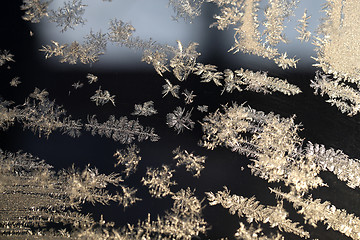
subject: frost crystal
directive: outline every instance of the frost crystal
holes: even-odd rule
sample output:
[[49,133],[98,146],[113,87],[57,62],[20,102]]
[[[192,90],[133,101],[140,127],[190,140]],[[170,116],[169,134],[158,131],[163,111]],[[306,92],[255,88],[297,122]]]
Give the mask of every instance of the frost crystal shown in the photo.
[[169,166],[164,165],[163,164],[162,169],[154,168],[156,169],[150,168],[147,169],[146,176],[141,180],[143,184],[144,185],[149,187],[149,191],[152,196],[156,198],[161,198],[166,196],[172,193],[169,186],[176,185],[176,182],[171,180],[174,170],[170,170]]
[[9,85],[10,83],[10,86],[16,87],[22,82],[18,79],[20,79],[20,77],[15,77],[10,81]]
[[126,177],[130,176],[130,174],[134,173],[137,169],[137,167],[141,159],[141,156],[138,156],[140,149],[135,145],[131,145],[126,148],[126,150],[117,150],[113,156],[117,157],[118,162],[114,165],[116,167],[122,164],[125,168],[124,172]]
[[204,156],[198,156],[188,152],[187,150],[180,150],[180,147],[176,148],[178,149],[173,150],[173,154],[176,155],[172,158],[177,161],[177,162],[176,166],[185,165],[187,171],[192,172],[194,177],[199,177],[200,175],[201,170],[205,168],[204,167],[203,165],[205,162],[206,157]]
[[85,21],[82,17],[85,11],[85,6],[88,6],[82,4],[82,0],[71,0],[73,1],[64,2],[64,6],[55,11],[53,9],[51,12],[49,18],[51,22],[56,22],[58,26],[62,28],[60,32],[64,32],[69,28],[74,29],[75,26],[80,24],[84,24],[86,22]]
[[155,110],[153,104],[155,103],[152,101],[147,101],[149,102],[144,102],[143,105],[139,104],[135,104],[135,111],[131,114],[133,115],[146,116],[150,116],[156,114],[157,114],[157,110]]
[[99,87],[98,91],[97,89],[94,95],[90,97],[91,101],[95,102],[97,106],[106,104],[106,103],[110,101],[115,107],[115,95],[113,95],[111,96],[110,92],[107,90],[101,90],[101,87]]
[[4,65],[7,62],[15,62],[13,58],[15,56],[12,54],[7,50],[0,50],[0,66]]
[[167,119],[167,124],[169,127],[173,127],[177,132],[178,134],[181,133],[184,129],[192,130],[194,126],[195,123],[190,119],[191,115],[191,110],[189,113],[189,111],[185,113],[185,109],[180,108],[182,107],[178,107],[172,112],[174,113],[168,113],[166,117]]
[[164,98],[169,92],[174,97],[179,98],[179,90],[180,86],[178,85],[172,85],[170,81],[167,79],[165,79],[166,82],[167,83],[163,85],[163,89],[162,93]]
[[98,81],[98,77],[90,73],[88,73],[86,77],[88,79],[88,83],[90,84],[94,83]]
[[194,101],[193,100],[196,96],[197,95],[193,94],[193,91],[190,92],[186,89],[185,89],[182,94],[184,95],[184,98],[185,104],[190,104]]
[[22,18],[27,21],[31,21],[33,23],[39,23],[42,17],[47,16],[48,16],[47,8],[51,1],[37,0],[23,0],[23,4],[20,8],[25,11],[25,15]]
[[91,132],[92,136],[97,134],[101,136],[105,135],[107,138],[111,138],[115,141],[118,141],[123,144],[131,144],[136,138],[140,142],[144,140],[150,139],[152,141],[159,141],[159,136],[154,133],[154,129],[149,127],[145,128],[139,124],[138,120],[128,120],[127,117],[120,117],[118,121],[112,114],[107,121],[103,123],[99,123],[95,115],[88,117],[88,123],[84,125],[86,130]]

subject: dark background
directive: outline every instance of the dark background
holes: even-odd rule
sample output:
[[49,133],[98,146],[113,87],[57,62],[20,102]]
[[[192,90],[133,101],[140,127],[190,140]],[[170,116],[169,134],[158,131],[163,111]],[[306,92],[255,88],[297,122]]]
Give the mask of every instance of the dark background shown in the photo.
[[[161,139],[157,142],[144,141],[138,144],[142,158],[138,171],[126,180],[125,184],[138,189],[137,196],[143,200],[123,211],[119,206],[86,205],[84,211],[90,211],[97,220],[102,213],[106,221],[113,221],[119,226],[146,219],[148,211],[154,217],[171,208],[171,201],[169,197],[159,200],[150,197],[146,187],[142,186],[140,181],[149,166],[158,167],[164,164],[172,166],[176,171],[174,178],[179,184],[171,188],[174,192],[187,187],[195,188],[197,197],[201,199],[205,198],[204,192],[222,190],[225,185],[235,194],[250,197],[254,195],[262,204],[276,205],[275,196],[269,193],[268,187],[275,185],[251,175],[247,166],[251,162],[245,157],[224,148],[220,148],[210,151],[198,146],[202,133],[199,122],[206,115],[195,110],[198,105],[209,105],[209,112],[213,112],[223,104],[235,102],[240,103],[246,102],[251,107],[267,113],[271,111],[284,117],[296,116],[296,122],[302,124],[303,130],[299,133],[305,140],[342,150],[352,158],[359,158],[359,116],[348,117],[326,103],[324,98],[313,95],[313,90],[309,87],[310,81],[315,75],[315,68],[311,66],[312,62],[299,63],[298,68],[284,71],[273,67],[272,63],[265,62],[261,70],[269,71],[269,75],[285,79],[301,88],[304,93],[294,96],[288,96],[278,93],[267,95],[250,92],[237,92],[221,94],[221,89],[210,83],[201,83],[197,76],[191,75],[187,81],[179,83],[170,73],[164,77],[181,86],[181,92],[185,89],[192,90],[197,96],[193,104],[185,106],[183,99],[176,99],[169,96],[162,98],[161,92],[164,81],[149,65],[144,71],[102,70],[95,65],[82,67],[72,66],[68,68],[59,63],[59,68],[53,66],[52,60],[45,60],[43,54],[37,50],[42,46],[35,38],[30,36],[28,31],[36,29],[35,25],[22,20],[23,13],[20,9],[21,0],[12,0],[3,2],[0,11],[0,50],[8,49],[14,56],[15,61],[0,67],[0,96],[4,99],[13,101],[17,104],[22,104],[27,96],[36,88],[48,90],[50,99],[56,99],[56,103],[63,106],[75,119],[82,119],[85,123],[87,115],[96,114],[100,122],[105,121],[111,113],[117,117],[124,116],[135,119],[131,114],[135,105],[152,99],[159,114],[148,117],[138,117],[141,125],[154,127]],[[52,133],[48,139],[39,137],[28,130],[23,130],[18,123],[5,132],[0,132],[0,149],[15,152],[21,149],[47,161],[57,169],[67,168],[74,164],[81,169],[88,163],[105,173],[123,170],[112,166],[116,160],[112,155],[118,149],[122,149],[127,146],[99,136],[92,137],[90,133],[84,132],[81,137],[74,139],[59,133]],[[339,209],[344,208],[349,212],[360,216],[360,191],[351,189],[341,182],[331,173],[322,173],[321,177],[330,186],[312,191],[313,197],[331,201]],[[224,57],[231,43],[225,44],[220,31],[210,28],[207,32],[209,41],[199,47],[199,51],[203,53],[198,61],[217,65],[221,71],[227,68],[235,70],[241,67],[256,70],[250,62],[235,60],[231,54]],[[217,239],[223,237],[232,237],[238,227],[239,217],[230,215],[227,210],[219,206],[209,207],[205,199],[204,216],[211,228],[202,239]],[[178,146],[196,154],[207,156],[205,167],[199,179],[195,178],[182,167],[177,168],[171,152]],[[188,110],[194,107],[192,119],[197,122],[193,131],[188,131],[178,134],[166,126],[166,114],[173,111],[177,106],[184,106]],[[109,103],[101,107],[96,106],[89,99],[100,85],[116,96],[116,108]],[[319,227],[315,229],[306,225],[305,229],[311,232],[311,238],[326,239],[347,239],[343,234],[327,229],[319,223]],[[291,205],[285,202],[285,207],[290,213],[290,219],[303,223],[302,217],[293,210]],[[206,5],[203,10],[203,17],[209,18],[209,26],[213,20],[211,17],[217,10]],[[89,72],[99,76],[99,82],[91,85],[87,84],[86,76]],[[16,88],[9,86],[10,80],[18,75],[22,83]],[[84,87],[76,90],[71,86],[76,81],[84,82]],[[285,233],[286,239],[296,239],[298,237]],[[262,224],[266,232],[270,229],[267,224]]]

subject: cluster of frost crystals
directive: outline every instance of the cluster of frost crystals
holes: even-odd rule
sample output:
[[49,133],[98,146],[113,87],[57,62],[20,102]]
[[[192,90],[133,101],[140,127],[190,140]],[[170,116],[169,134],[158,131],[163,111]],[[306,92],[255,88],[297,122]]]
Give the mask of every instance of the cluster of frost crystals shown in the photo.
[[177,107],[172,113],[168,113],[166,117],[167,118],[167,122],[166,123],[169,127],[174,128],[177,132],[178,134],[182,132],[185,129],[192,130],[194,126],[195,123],[190,119],[191,115],[191,111],[184,112],[186,111],[186,110],[180,107]]
[[51,0],[50,1],[42,0],[23,0],[23,4],[20,8],[25,11],[25,15],[22,18],[26,21],[30,21],[33,23],[39,23],[41,19],[42,18],[46,16],[47,18],[48,14],[48,9],[47,11],[48,6],[51,2]]
[[74,29],[74,27],[80,24],[85,24],[85,21],[82,17],[85,12],[85,8],[83,8],[87,6],[82,4],[82,0],[71,0],[73,1],[64,2],[64,6],[60,8],[59,7],[56,11],[52,10],[51,10],[49,18],[50,21],[53,22],[57,23],[57,26],[62,27],[61,32],[65,32],[68,28]]
[[46,90],[42,90],[35,88],[34,92],[29,95],[24,104],[11,108],[11,102],[0,100],[0,128],[5,129],[17,122],[21,123],[24,129],[29,129],[35,133],[39,133],[39,137],[43,135],[47,137],[55,130],[59,130],[64,134],[74,137],[78,137],[83,126],[80,120],[73,120],[70,115],[66,115],[66,111],[62,107],[55,104],[55,101],[51,101],[48,97],[48,93]]
[[98,77],[93,74],[89,73],[88,73],[86,77],[88,79],[88,83],[90,84],[94,83],[98,81]]
[[144,102],[141,106],[141,104],[135,104],[135,109],[132,115],[145,116],[150,116],[158,113],[156,109],[154,109],[154,102],[152,101],[146,101],[148,102]]
[[83,171],[76,170],[74,166],[69,169],[56,172],[52,170],[52,166],[27,153],[18,152],[16,153],[5,152],[0,149],[0,187],[1,191],[0,202],[0,234],[3,236],[21,237],[30,238],[30,235],[45,236],[52,240],[51,236],[58,237],[58,231],[53,232],[49,231],[48,225],[52,225],[72,229],[71,233],[63,230],[63,237],[73,239],[82,231],[89,231],[96,223],[91,217],[78,211],[85,202],[107,204],[112,201],[127,204],[127,206],[137,200],[131,189],[123,189],[123,195],[110,193],[107,189],[109,185],[118,186],[122,179],[117,174],[113,173],[108,175],[100,173],[96,168],[91,168],[87,165]]
[[203,137],[202,145],[209,149],[213,149],[217,146],[225,146],[236,152],[252,157],[253,164],[249,166],[253,174],[265,179],[269,182],[274,182],[283,181],[292,188],[293,191],[300,193],[306,192],[310,189],[323,185],[322,179],[318,175],[320,168],[316,164],[312,158],[308,158],[299,150],[302,146],[302,141],[298,135],[299,125],[295,125],[294,118],[282,118],[272,113],[267,114],[241,105],[234,104],[230,107],[224,106],[224,114],[219,110],[206,116],[201,124],[205,134]]
[[223,86],[222,92],[233,92],[234,89],[240,92],[244,90],[259,92],[266,94],[270,94],[274,92],[280,92],[287,95],[295,95],[301,93],[301,90],[297,86],[290,84],[285,80],[274,77],[268,76],[266,72],[259,72],[261,71],[254,72],[250,70],[244,70],[242,67],[238,70],[233,71],[229,69],[225,69],[223,72],[217,71],[217,67],[213,65],[207,64],[197,63],[193,70],[195,74],[200,76],[203,82],[214,82],[218,86]]
[[161,198],[166,196],[172,193],[169,186],[176,185],[176,182],[171,180],[174,170],[171,170],[167,165],[163,165],[161,169],[157,168],[153,169],[154,168],[148,168],[146,174],[146,176],[141,180],[143,184],[143,185],[148,186],[150,194],[154,197],[157,198]]
[[61,44],[55,41],[52,41],[52,45],[48,45],[42,46],[43,47],[39,50],[45,53],[45,58],[47,59],[54,56],[60,56],[60,62],[63,63],[76,64],[79,62],[86,64],[95,62],[99,60],[99,56],[104,54],[106,50],[107,41],[106,34],[102,34],[101,31],[94,33],[92,31],[84,37],[85,41],[82,45],[79,42],[75,41],[70,44]]
[[240,51],[246,53],[255,55],[270,59],[273,59],[278,66],[284,69],[291,67],[296,67],[297,60],[294,58],[287,58],[286,53],[280,54],[275,46],[280,42],[286,42],[285,36],[283,35],[284,25],[284,20],[292,14],[293,10],[296,6],[297,1],[293,0],[270,0],[268,5],[264,12],[265,18],[264,25],[265,29],[263,33],[265,36],[265,41],[262,41],[259,29],[258,11],[259,9],[259,0],[230,1],[216,0],[208,0],[211,2],[216,3],[220,8],[221,14],[215,16],[216,22],[209,27],[215,26],[220,30],[224,30],[233,25],[235,32],[234,37],[235,45],[229,50],[236,52]]
[[227,208],[232,215],[236,214],[240,217],[245,217],[249,223],[256,222],[269,223],[271,227],[277,227],[281,231],[292,233],[297,235],[303,238],[309,238],[310,236],[309,232],[305,231],[302,226],[295,222],[292,222],[288,217],[288,213],[283,207],[282,202],[278,202],[277,206],[265,206],[261,204],[257,201],[255,197],[248,198],[236,195],[231,195],[229,190],[225,186],[223,191],[219,191],[216,193],[208,192],[206,193],[208,201],[211,206],[220,204],[222,207]]
[[134,173],[137,169],[137,167],[142,157],[138,155],[140,151],[140,150],[135,144],[129,146],[124,150],[117,150],[114,155],[114,157],[116,157],[118,161],[117,162],[114,166],[116,167],[122,164],[125,168],[124,172],[126,177],[130,176],[130,174]]
[[192,172],[194,177],[199,177],[200,175],[201,170],[203,170],[206,157],[204,156],[198,156],[188,152],[187,150],[181,150],[179,146],[177,149],[173,150],[173,154],[176,155],[172,158],[177,161],[177,162],[176,166],[185,165],[187,171]]

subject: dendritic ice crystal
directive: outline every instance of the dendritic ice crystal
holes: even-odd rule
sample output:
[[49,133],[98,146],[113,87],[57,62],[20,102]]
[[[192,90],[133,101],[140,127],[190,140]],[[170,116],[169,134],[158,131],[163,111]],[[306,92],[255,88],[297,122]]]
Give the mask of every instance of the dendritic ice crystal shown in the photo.
[[[0,50],[0,239],[42,239],[157,240],[230,239],[260,240],[315,239],[337,240],[345,238],[360,239],[360,221],[357,201],[360,191],[360,162],[357,150],[360,103],[360,0],[322,0],[322,8],[316,9],[314,0],[203,0],[122,1],[102,0],[22,0],[3,3],[2,40]],[[124,66],[110,71],[110,65],[102,72],[109,49],[130,49],[129,54],[140,53],[135,70]],[[159,15],[165,13],[174,28],[183,24],[200,30],[178,39],[162,40],[158,31],[167,31],[152,14]],[[63,37],[47,37],[41,40],[40,24],[49,25]],[[337,136],[324,140],[329,134],[351,128],[352,136]],[[22,15],[8,11],[8,5],[15,6]],[[94,11],[96,15],[96,27],[89,23]],[[312,49],[310,60],[304,59],[306,49]],[[140,14],[123,15],[133,8]],[[156,10],[141,9],[150,3]],[[146,31],[138,24],[146,22]],[[333,117],[338,123],[328,124]],[[107,22],[100,28],[102,18]]]

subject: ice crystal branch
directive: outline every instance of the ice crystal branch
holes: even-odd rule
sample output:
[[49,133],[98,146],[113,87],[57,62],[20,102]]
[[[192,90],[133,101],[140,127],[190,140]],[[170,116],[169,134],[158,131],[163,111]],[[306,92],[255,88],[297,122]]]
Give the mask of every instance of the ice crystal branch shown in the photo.
[[203,165],[205,162],[206,157],[204,156],[198,156],[188,152],[187,150],[181,150],[180,147],[179,147],[172,151],[175,156],[174,155],[173,159],[178,161],[177,162],[176,166],[185,165],[187,171],[192,172],[194,177],[199,177],[200,175],[201,170],[205,168]]
[[126,177],[133,173],[137,170],[137,167],[141,159],[141,156],[137,155],[139,154],[140,150],[136,145],[130,145],[124,150],[117,150],[114,155],[118,161],[117,162],[114,166],[116,167],[122,164],[125,168],[124,172]]
[[190,104],[194,101],[193,100],[196,96],[193,92],[192,90],[190,93],[190,91],[186,89],[181,93],[185,96],[184,97],[185,104]]
[[317,71],[315,76],[310,85],[315,91],[314,92],[315,95],[319,94],[320,96],[328,95],[330,99],[326,100],[332,105],[335,105],[342,113],[346,113],[350,116],[356,115],[360,110],[360,93],[358,87],[354,88],[348,85],[344,82],[339,79],[333,79],[329,76],[318,71]]
[[112,114],[107,121],[103,123],[99,123],[94,114],[92,117],[88,116],[88,123],[84,125],[86,130],[91,132],[92,135],[97,135],[104,136],[108,138],[112,138],[114,141],[118,141],[123,144],[130,144],[136,139],[140,142],[144,140],[150,139],[150,141],[159,141],[159,136],[154,133],[154,129],[149,127],[144,127],[139,124],[138,120],[130,120],[126,117],[121,117],[117,120]]
[[328,227],[340,232],[353,239],[360,239],[360,220],[356,215],[347,213],[345,209],[338,209],[328,201],[321,203],[321,199],[314,199],[310,196],[305,199],[291,193],[284,193],[279,190],[270,188],[271,192],[273,192],[279,197],[283,198],[292,203],[295,209],[300,209],[297,213],[304,214],[305,222],[310,224],[316,227],[318,222],[322,222]]
[[162,169],[156,168],[148,168],[146,172],[146,176],[141,180],[143,184],[143,185],[148,186],[150,194],[154,197],[157,198],[161,198],[166,196],[172,193],[169,186],[176,185],[176,182],[171,180],[174,170],[172,170],[166,165],[162,165]]
[[300,35],[296,38],[298,39],[302,42],[308,42],[310,39],[311,33],[312,32],[308,31],[308,20],[312,17],[308,15],[307,14],[307,10],[305,10],[303,15],[301,19],[297,21],[300,23],[296,29],[296,30],[299,34]]
[[306,149],[306,154],[307,158],[312,158],[315,163],[319,166],[322,171],[329,171],[335,174],[340,181],[345,181],[348,186],[352,188],[360,187],[360,178],[358,174],[357,174],[360,170],[360,161],[357,159],[352,159],[347,155],[340,150],[335,150],[331,148],[326,149],[324,145],[315,144],[308,142]]
[[60,8],[59,7],[56,11],[52,10],[51,10],[49,18],[50,21],[53,22],[57,23],[57,26],[62,28],[60,32],[64,32],[69,28],[74,29],[75,26],[81,24],[85,24],[85,20],[81,17],[85,12],[85,7],[88,5],[83,5],[81,0],[71,0],[73,1],[64,2],[64,6]]
[[40,51],[45,52],[45,59],[49,58],[53,56],[61,56],[60,63],[68,62],[70,64],[75,64],[79,61],[84,64],[92,63],[98,61],[100,55],[105,54],[107,41],[105,35],[100,32],[94,33],[92,31],[84,38],[86,41],[82,44],[76,41],[72,42],[70,45],[66,44],[62,45],[55,41],[52,41],[52,45],[46,45],[41,47]]
[[298,235],[301,237],[309,238],[311,236],[307,231],[303,230],[303,227],[287,218],[288,214],[284,208],[282,202],[278,202],[277,206],[265,206],[255,199],[255,197],[248,198],[240,196],[235,195],[230,195],[230,192],[225,186],[223,191],[219,191],[216,193],[208,192],[206,193],[208,201],[211,206],[215,205],[220,204],[225,208],[229,209],[230,214],[236,214],[240,217],[245,216],[248,222],[251,223],[254,221],[257,222],[269,223],[271,227],[278,227],[280,231],[284,231]]
[[150,116],[158,113],[156,109],[154,109],[154,102],[152,101],[146,101],[148,102],[144,102],[141,106],[141,104],[135,104],[135,109],[132,115],[145,116]]
[[177,132],[178,134],[182,132],[185,129],[192,130],[194,126],[195,123],[190,119],[191,115],[191,111],[187,111],[185,114],[185,107],[183,110],[181,107],[177,107],[173,112],[174,113],[168,113],[166,117],[168,126],[174,128]]
[[[223,92],[231,92],[234,90],[240,91],[247,90],[256,92],[260,92],[265,94],[270,93],[277,91],[281,92],[287,95],[293,95],[301,93],[301,90],[297,86],[290,84],[285,80],[280,79],[275,77],[268,76],[266,72],[254,72],[250,70],[244,70],[242,67],[238,70],[233,71],[229,69],[226,69],[222,72],[217,71],[217,67],[213,65],[205,65],[198,62],[194,70],[194,74],[201,76],[202,82],[208,82],[212,81],[218,86],[223,86]],[[224,79],[223,82],[220,80]]]

